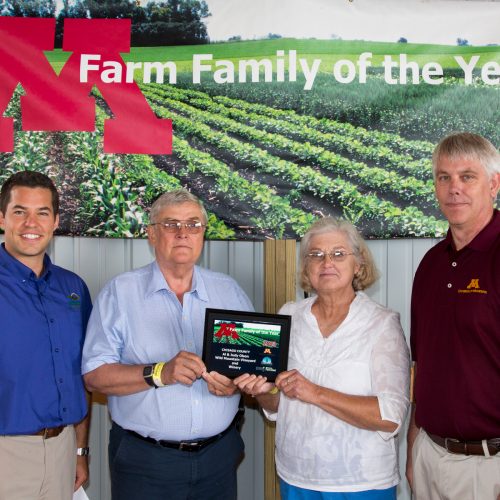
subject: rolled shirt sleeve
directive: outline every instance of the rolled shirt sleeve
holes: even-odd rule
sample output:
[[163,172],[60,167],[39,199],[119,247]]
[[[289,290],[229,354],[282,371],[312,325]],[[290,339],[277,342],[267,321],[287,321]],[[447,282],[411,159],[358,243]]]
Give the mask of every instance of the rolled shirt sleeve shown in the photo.
[[384,323],[378,338],[373,347],[371,359],[371,371],[373,392],[377,396],[381,418],[397,424],[397,428],[391,433],[378,431],[379,435],[386,441],[398,433],[405,419],[407,410],[409,406],[409,350],[402,331],[398,314],[392,313]]
[[88,323],[87,332],[82,361],[82,373],[84,374],[94,370],[105,364],[120,363],[124,340],[123,335],[127,331],[120,327],[123,320],[123,316],[118,307],[116,294],[113,290],[116,285],[114,282],[110,282],[103,288],[98,297]]

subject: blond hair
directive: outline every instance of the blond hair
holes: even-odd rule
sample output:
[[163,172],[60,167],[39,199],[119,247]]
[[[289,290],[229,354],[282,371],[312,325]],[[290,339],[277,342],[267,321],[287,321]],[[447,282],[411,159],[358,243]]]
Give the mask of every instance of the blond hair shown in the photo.
[[312,286],[308,274],[308,260],[307,255],[310,250],[310,242],[313,237],[320,234],[342,232],[346,236],[359,268],[353,279],[352,286],[355,291],[366,289],[374,283],[378,278],[379,274],[371,253],[366,243],[356,228],[348,221],[328,216],[320,219],[313,223],[301,240],[300,253],[299,276],[300,284],[303,290],[307,292],[311,292],[315,291]]
[[198,205],[202,213],[203,224],[207,224],[208,218],[207,213],[200,199],[185,189],[179,189],[167,192],[158,197],[151,207],[149,217],[151,223],[155,223],[159,213],[165,208],[169,206],[186,203],[193,203]]
[[491,142],[479,135],[467,132],[455,132],[445,137],[439,142],[434,151],[432,157],[433,175],[435,179],[439,162],[443,158],[458,159],[462,158],[476,160],[482,165],[490,179],[496,174],[500,173],[500,156],[497,149]]

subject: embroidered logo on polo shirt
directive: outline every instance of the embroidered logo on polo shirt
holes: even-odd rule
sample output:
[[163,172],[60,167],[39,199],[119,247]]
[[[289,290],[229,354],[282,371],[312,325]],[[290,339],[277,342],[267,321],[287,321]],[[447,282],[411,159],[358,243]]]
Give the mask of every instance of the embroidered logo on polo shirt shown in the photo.
[[467,285],[467,289],[480,289],[479,283],[479,279],[471,279],[470,283]]
[[474,293],[486,294],[489,293],[485,290],[481,289],[478,278],[472,278],[469,283],[466,287],[466,289],[460,289],[459,288],[458,293],[463,293],[467,294]]
[[73,292],[66,298],[70,299],[68,301],[68,305],[72,308],[80,308],[81,304],[80,296],[77,293]]

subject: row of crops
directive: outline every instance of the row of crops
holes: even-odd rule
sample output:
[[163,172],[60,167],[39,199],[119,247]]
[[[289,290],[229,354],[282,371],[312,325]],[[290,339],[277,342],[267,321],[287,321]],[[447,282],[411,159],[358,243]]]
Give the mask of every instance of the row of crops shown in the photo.
[[260,335],[255,335],[239,330],[238,333],[238,337],[224,336],[220,338],[214,337],[214,343],[218,343],[223,344],[223,343],[230,344],[242,345],[259,347],[263,347],[263,339]]
[[[207,154],[233,172],[259,186],[261,178],[265,185],[290,203],[291,208],[314,214],[314,200],[319,201],[318,205],[353,221],[368,235],[377,237],[398,236],[423,236],[443,234],[447,224],[440,220],[435,204],[431,176],[430,156],[433,145],[427,142],[406,140],[391,134],[369,131],[329,120],[300,115],[292,111],[274,109],[270,107],[220,96],[211,97],[206,93],[160,85],[149,85],[142,89],[158,116],[173,119],[174,135],[189,142],[191,150]],[[310,222],[300,213],[299,226],[291,216],[280,234],[273,228],[278,237],[290,234],[302,234]],[[305,196],[312,200],[313,210],[305,210],[301,201]]]
[[[447,224],[440,219],[434,200],[430,161],[433,144],[423,141],[411,141],[394,134],[368,130],[348,124],[224,96],[210,96],[206,93],[164,85],[153,84],[141,87],[156,115],[173,120],[173,155],[158,156],[138,155],[106,155],[102,153],[102,129],[109,110],[98,95],[96,133],[38,133],[17,131],[15,153],[0,155],[1,178],[25,168],[47,172],[56,179],[64,194],[76,200],[63,230],[67,233],[101,236],[130,237],[144,235],[147,208],[160,193],[183,186],[190,189],[203,199],[210,214],[208,237],[214,239],[282,237],[300,237],[316,217],[328,214],[339,215],[352,221],[369,237],[391,237],[438,236],[444,234]],[[6,114],[19,121],[19,101],[15,95]]]
[[[94,236],[127,237],[144,236],[147,219],[147,209],[155,198],[164,192],[183,187],[178,178],[156,168],[150,155],[110,155],[102,153],[102,132],[106,115],[102,107],[97,107],[96,133],[68,133],[16,132],[14,154],[0,154],[0,182],[17,171],[28,169],[45,173],[54,179],[62,195],[61,233],[80,234]],[[234,232],[213,214],[209,212],[209,225],[208,236],[217,239],[234,239]],[[10,102],[6,115],[15,118],[18,125],[20,114],[18,94]],[[69,215],[71,202],[77,203]]]
[[[463,78],[445,77],[442,85],[387,85],[383,78],[370,75],[365,84],[354,82],[348,85],[333,84],[331,75],[325,73],[317,75],[313,91],[307,92],[303,90],[304,81],[299,78],[296,82],[271,82],[261,85],[242,83],[235,85],[221,85],[206,80],[200,85],[191,84],[189,75],[179,75],[181,86],[203,91],[214,97],[224,96],[279,109],[293,109],[300,115],[322,118],[342,124],[351,124],[365,129],[389,132],[393,135],[418,140],[424,139],[433,143],[452,131],[465,130],[483,135],[496,145],[500,144],[498,86],[486,85],[474,80],[473,85],[464,85]],[[451,71],[445,68],[445,75]]]

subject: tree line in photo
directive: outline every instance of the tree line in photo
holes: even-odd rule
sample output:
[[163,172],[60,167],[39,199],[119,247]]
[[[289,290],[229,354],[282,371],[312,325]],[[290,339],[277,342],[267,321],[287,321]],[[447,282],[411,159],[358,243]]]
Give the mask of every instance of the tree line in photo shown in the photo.
[[1,3],[0,14],[4,16],[21,17],[57,17],[55,47],[62,48],[64,18],[113,19],[131,19],[132,23],[131,36],[131,46],[191,45],[203,44],[209,42],[207,30],[203,20],[211,15],[205,0],[167,0],[160,2],[148,2],[144,7],[139,0],[77,0],[73,2],[63,0],[63,8],[57,11],[56,0],[7,0]]

